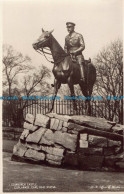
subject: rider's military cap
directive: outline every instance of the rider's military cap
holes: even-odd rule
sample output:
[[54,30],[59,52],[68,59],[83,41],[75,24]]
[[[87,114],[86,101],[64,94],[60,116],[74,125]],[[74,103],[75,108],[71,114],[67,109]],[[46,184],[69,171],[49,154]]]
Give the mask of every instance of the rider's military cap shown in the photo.
[[67,27],[71,26],[75,26],[75,23],[71,22],[66,22]]

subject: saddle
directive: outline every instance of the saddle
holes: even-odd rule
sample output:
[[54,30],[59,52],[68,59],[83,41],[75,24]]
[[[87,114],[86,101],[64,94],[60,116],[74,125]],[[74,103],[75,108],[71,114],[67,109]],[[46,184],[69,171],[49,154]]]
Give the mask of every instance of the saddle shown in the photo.
[[[74,55],[70,55],[71,57],[72,62],[77,63],[76,57]],[[90,58],[87,60],[84,59],[85,63],[86,64],[91,63],[91,58]]]
[[70,54],[72,62],[75,62],[76,64],[77,61],[75,56],[71,54],[71,56]]

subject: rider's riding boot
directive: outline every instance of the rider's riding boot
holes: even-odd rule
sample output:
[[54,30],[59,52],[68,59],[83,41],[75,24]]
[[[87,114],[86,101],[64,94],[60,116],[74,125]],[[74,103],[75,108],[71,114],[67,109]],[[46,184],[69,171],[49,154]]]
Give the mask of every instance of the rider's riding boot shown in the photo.
[[77,61],[80,67],[80,71],[81,79],[79,80],[84,81],[85,81],[84,72],[84,67],[85,61],[83,55],[79,55],[77,56],[76,57]]
[[81,79],[79,80],[84,81],[85,81],[84,72],[84,67],[82,63],[78,65],[80,65],[80,67]]

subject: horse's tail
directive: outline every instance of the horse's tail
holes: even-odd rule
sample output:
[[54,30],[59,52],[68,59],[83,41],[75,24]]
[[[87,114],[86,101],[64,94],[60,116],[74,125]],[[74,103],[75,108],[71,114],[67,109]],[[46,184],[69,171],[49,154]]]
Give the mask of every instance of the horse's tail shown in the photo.
[[88,62],[87,65],[87,86],[91,85],[92,86],[93,86],[96,80],[96,69],[92,62],[91,61],[90,57],[89,60],[86,62]]

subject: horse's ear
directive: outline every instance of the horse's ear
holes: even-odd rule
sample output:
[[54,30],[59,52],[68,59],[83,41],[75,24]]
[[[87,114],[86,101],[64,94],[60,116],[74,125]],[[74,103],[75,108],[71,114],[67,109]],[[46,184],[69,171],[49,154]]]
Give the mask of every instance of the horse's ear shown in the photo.
[[44,29],[42,27],[42,32],[44,32]]
[[50,31],[48,32],[51,33],[55,30],[54,29]]

